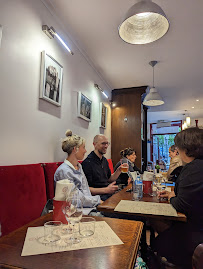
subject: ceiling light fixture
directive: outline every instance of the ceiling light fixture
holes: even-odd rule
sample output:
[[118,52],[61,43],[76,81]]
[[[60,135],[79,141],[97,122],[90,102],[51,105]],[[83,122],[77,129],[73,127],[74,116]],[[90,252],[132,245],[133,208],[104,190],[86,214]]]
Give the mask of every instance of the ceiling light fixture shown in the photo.
[[126,42],[132,44],[145,44],[153,42],[159,39],[166,34],[169,28],[169,21],[161,7],[154,3],[150,0],[140,0],[130,8],[126,14],[123,20],[118,29],[119,31],[119,36]]
[[143,105],[150,106],[156,106],[163,105],[164,103],[163,99],[162,98],[159,93],[158,93],[156,88],[154,86],[154,66],[159,62],[155,61],[150,61],[149,64],[150,65],[153,67],[153,86],[150,90],[149,92],[145,97],[143,103]]
[[[185,114],[183,114],[183,115],[185,119],[183,122],[182,127],[183,130],[189,127],[190,127],[191,122],[191,118],[188,116],[185,115],[188,114],[187,111],[188,110],[185,110]],[[186,116],[186,119],[185,117]]]
[[98,84],[94,84],[94,87],[102,92],[102,93],[108,100],[109,98],[107,95]]
[[75,55],[74,54],[71,50],[66,44],[63,40],[57,33],[53,27],[50,27],[50,29],[47,25],[43,25],[42,28],[43,32],[51,39],[55,37],[56,36],[57,38],[68,51],[71,55]]
[[197,102],[199,102],[199,99],[196,99]]

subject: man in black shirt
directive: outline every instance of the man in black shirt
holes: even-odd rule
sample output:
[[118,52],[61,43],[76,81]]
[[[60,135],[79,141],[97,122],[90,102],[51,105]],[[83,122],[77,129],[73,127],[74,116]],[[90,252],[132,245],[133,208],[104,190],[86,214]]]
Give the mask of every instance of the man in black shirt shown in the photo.
[[102,200],[104,201],[108,198],[114,193],[118,190],[118,186],[114,184],[116,184],[116,180],[119,176],[121,173],[121,169],[119,166],[118,169],[113,173],[115,174],[111,174],[108,163],[107,159],[103,156],[107,151],[107,149],[109,145],[108,139],[103,135],[97,135],[94,137],[93,144],[95,149],[92,151],[82,163],[82,167],[88,181],[88,182],[92,195],[100,195]]

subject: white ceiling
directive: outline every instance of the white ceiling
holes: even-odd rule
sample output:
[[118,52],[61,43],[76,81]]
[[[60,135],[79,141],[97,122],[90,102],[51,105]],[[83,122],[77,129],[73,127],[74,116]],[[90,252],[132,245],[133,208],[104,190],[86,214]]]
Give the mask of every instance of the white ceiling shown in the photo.
[[[118,34],[118,27],[121,22],[122,18],[130,7],[137,1],[134,0],[45,0],[54,7],[54,12],[62,22],[67,32],[85,53],[111,89],[115,89],[148,85],[152,87],[152,68],[148,63],[152,60],[156,60],[159,62],[155,68],[155,86],[165,101],[164,105],[158,107],[150,108],[149,112],[166,111],[159,114],[161,119],[169,119],[173,120],[173,115],[181,117],[186,109],[191,117],[203,117],[203,21],[202,17],[203,5],[203,0],[153,0],[156,4],[160,5],[166,14],[170,22],[170,28],[167,34],[159,40],[150,44],[142,45],[130,45],[121,40]],[[168,113],[168,111],[173,111],[173,113]],[[200,100],[198,103],[196,99]]]

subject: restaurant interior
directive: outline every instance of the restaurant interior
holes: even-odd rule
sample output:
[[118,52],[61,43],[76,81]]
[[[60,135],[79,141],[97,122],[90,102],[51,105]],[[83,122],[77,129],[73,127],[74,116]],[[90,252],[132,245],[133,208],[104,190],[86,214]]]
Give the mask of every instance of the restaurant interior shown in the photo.
[[[174,143],[174,136],[186,127],[203,127],[203,95],[202,84],[203,56],[202,52],[203,38],[201,31],[203,24],[202,18],[203,2],[199,0],[169,0],[143,0],[148,4],[154,3],[161,7],[164,20],[160,35],[156,33],[152,38],[148,37],[154,30],[148,26],[142,29],[139,41],[133,38],[131,32],[131,25],[124,24],[134,5],[142,0],[94,0],[12,0],[6,1],[0,0],[0,80],[1,96],[0,100],[1,116],[1,138],[0,179],[14,177],[12,181],[5,184],[6,189],[0,189],[0,196],[8,197],[10,188],[14,200],[19,198],[15,195],[15,176],[18,177],[18,166],[57,163],[63,162],[67,154],[61,150],[61,139],[65,137],[66,130],[70,129],[73,133],[85,138],[86,156],[93,150],[93,138],[98,134],[104,134],[110,143],[105,157],[110,160],[113,167],[120,161],[120,150],[129,147],[135,148],[137,157],[134,164],[144,171],[149,167],[154,168],[157,160],[164,160],[167,170],[170,164],[169,149]],[[65,258],[61,256],[49,257],[46,264],[41,257],[27,261],[18,259],[18,254],[23,250],[21,241],[14,255],[14,262],[7,266],[0,258],[0,268],[38,268],[39,263],[44,268],[56,268],[51,266],[56,258],[61,266]],[[114,261],[112,256],[108,259],[107,251],[95,254],[97,258],[105,254],[106,260],[99,265],[94,263],[90,266],[85,253],[80,250],[80,259],[74,254],[64,268],[71,268],[72,259],[78,259],[73,268],[118,268],[120,261]],[[127,237],[130,242],[128,253],[132,250],[131,245],[134,245],[133,256],[124,256],[122,261],[125,268],[134,268],[142,227],[138,225],[131,230],[131,234],[121,234],[123,243]],[[40,199],[39,208],[34,209],[35,213],[22,222],[12,224],[6,231],[5,235],[35,219],[40,217],[39,211],[44,207],[48,198],[53,198],[52,189],[42,195],[42,188],[34,199]],[[0,198],[0,213],[8,209],[12,213],[12,204],[7,204]],[[14,171],[4,174],[3,167],[13,167]],[[108,223],[112,229],[117,224],[108,219]],[[136,230],[139,235],[134,242],[132,238]],[[123,225],[131,225],[131,221],[123,220]],[[43,225],[43,219],[32,225]],[[20,192],[24,196],[29,186]],[[5,241],[0,246],[6,252],[4,247]],[[9,249],[8,259],[13,252]],[[130,258],[128,265],[123,262]],[[17,243],[18,234],[13,242]],[[85,267],[81,265],[84,258]],[[22,229],[22,239],[25,234]],[[180,213],[179,219],[184,218]],[[118,235],[120,230],[115,228]],[[141,36],[146,31],[145,37]],[[51,220],[46,216],[46,221]],[[27,197],[28,201],[33,197]]]

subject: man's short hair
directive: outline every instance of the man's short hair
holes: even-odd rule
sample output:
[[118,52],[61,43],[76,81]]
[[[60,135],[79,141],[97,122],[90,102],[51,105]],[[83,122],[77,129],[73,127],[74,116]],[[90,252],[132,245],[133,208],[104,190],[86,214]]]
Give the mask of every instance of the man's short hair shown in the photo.
[[95,136],[93,140],[93,142],[95,145],[98,141],[100,137],[105,137],[105,135],[101,134],[99,134]]

